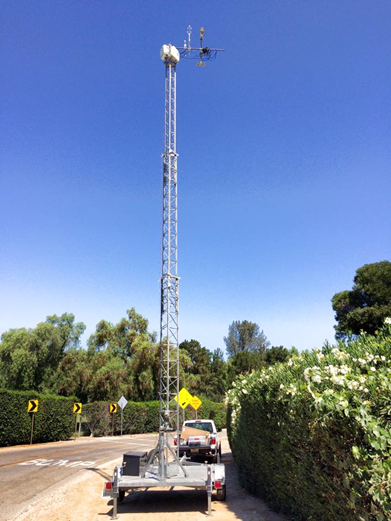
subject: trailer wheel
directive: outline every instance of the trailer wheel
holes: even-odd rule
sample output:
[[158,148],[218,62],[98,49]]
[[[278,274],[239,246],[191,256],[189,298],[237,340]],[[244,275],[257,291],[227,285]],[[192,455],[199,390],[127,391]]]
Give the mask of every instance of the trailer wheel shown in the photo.
[[226,486],[224,485],[221,489],[217,489],[216,491],[217,495],[217,500],[220,501],[225,501],[226,499]]
[[119,493],[118,501],[121,503],[123,502],[125,496],[125,492],[124,490],[120,490]]

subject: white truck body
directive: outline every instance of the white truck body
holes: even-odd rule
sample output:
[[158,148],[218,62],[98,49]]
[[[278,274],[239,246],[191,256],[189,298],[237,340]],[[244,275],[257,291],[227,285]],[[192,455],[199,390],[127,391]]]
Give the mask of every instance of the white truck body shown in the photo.
[[191,458],[201,455],[207,455],[212,457],[214,462],[217,462],[221,454],[221,444],[215,424],[213,420],[201,419],[199,420],[188,420],[184,422],[180,438],[179,449],[179,456],[185,455]]

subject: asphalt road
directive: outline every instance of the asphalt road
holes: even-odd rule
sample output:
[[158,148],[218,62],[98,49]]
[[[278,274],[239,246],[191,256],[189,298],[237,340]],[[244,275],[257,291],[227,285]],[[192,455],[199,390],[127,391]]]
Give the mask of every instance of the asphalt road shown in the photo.
[[97,438],[83,438],[79,440],[18,447],[0,448],[0,521],[10,521],[16,518],[18,513],[32,501],[60,487],[65,485],[79,473],[86,469],[99,472],[98,467],[102,464],[120,457],[125,452],[135,450],[150,450],[157,444],[157,434],[145,434],[132,436]]

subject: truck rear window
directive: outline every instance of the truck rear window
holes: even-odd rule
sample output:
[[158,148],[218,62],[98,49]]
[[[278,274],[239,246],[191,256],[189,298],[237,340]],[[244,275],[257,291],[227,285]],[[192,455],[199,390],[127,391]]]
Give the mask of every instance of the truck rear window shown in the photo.
[[189,422],[185,422],[185,424],[184,425],[189,427],[194,428],[201,430],[207,431],[211,433],[213,432],[213,428],[211,423],[207,422],[199,422],[195,423]]

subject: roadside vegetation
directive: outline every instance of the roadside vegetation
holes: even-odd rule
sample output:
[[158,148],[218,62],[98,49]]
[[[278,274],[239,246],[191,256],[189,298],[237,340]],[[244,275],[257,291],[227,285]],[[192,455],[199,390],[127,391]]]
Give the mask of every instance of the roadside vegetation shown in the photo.
[[321,349],[295,354],[287,361],[240,375],[233,383],[227,394],[227,418],[229,439],[242,484],[251,491],[267,499],[272,505],[299,520],[315,520],[380,521],[391,518],[391,263],[383,262],[361,267],[357,272],[352,290],[336,294],[332,300],[337,322],[336,331],[337,342],[334,346],[327,343]]
[[[148,321],[132,308],[116,325],[102,319],[97,325],[95,331],[88,339],[86,349],[81,346],[80,338],[85,330],[85,324],[76,322],[73,314],[52,315],[32,329],[12,329],[2,334],[0,344],[0,388],[11,390],[27,390],[64,396],[76,396],[80,402],[117,401],[123,394],[128,400],[139,402],[155,400],[158,395],[159,345],[155,333],[148,330]],[[225,360],[223,351],[218,348],[211,352],[196,340],[185,340],[180,345],[180,385],[186,387],[190,392],[217,402],[222,402],[230,382],[238,375],[255,367],[262,367],[288,358],[291,351],[281,346],[269,348],[269,343],[257,324],[247,321],[231,323],[226,341],[229,359]]]

